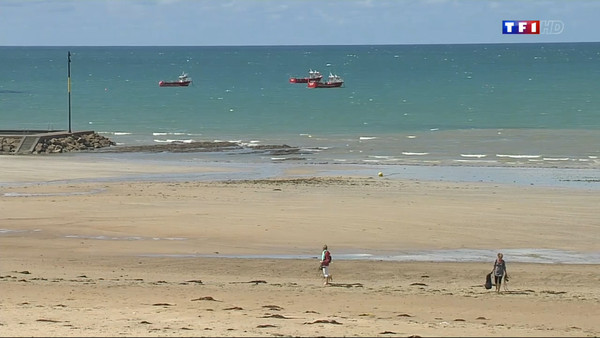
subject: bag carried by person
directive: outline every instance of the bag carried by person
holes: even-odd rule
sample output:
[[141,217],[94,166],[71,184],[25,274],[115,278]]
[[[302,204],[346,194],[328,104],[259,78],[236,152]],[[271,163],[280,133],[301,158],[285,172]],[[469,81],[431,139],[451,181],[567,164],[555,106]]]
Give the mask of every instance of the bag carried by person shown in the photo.
[[491,289],[492,287],[492,282],[491,273],[489,273],[486,275],[485,288],[487,289]]

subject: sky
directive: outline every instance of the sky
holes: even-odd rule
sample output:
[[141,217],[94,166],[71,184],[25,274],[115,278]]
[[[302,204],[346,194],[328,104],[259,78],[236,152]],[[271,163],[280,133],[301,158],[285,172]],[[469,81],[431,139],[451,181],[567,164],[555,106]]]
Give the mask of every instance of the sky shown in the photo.
[[[437,44],[547,42],[600,42],[600,1],[592,0],[325,0],[0,0],[0,46],[218,46],[269,45],[367,45],[390,44]],[[539,20],[547,23],[545,34],[531,35],[502,35],[502,20]]]

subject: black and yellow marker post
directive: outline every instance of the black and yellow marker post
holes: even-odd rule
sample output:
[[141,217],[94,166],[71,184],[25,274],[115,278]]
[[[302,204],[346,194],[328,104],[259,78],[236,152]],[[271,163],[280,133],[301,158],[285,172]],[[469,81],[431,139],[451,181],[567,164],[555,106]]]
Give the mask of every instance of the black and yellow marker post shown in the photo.
[[71,133],[71,70],[70,66],[71,60],[71,54],[69,50],[68,53],[68,115],[69,113],[68,120],[69,127],[68,128],[68,132]]

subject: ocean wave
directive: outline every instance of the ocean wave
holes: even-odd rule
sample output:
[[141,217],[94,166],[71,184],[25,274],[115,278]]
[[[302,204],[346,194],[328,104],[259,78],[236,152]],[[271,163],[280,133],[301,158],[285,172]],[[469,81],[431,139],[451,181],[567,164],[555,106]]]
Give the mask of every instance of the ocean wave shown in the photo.
[[104,134],[117,136],[132,135],[132,133],[130,132],[97,132],[100,134]]
[[460,154],[461,157],[470,158],[483,158],[488,156],[484,154],[483,154]]
[[429,153],[427,152],[402,152],[403,155],[410,156],[422,156],[429,155]]
[[454,162],[463,163],[498,163],[498,161],[494,160],[488,160],[474,159],[476,160],[468,159],[456,159],[452,161]]
[[500,154],[496,154],[496,157],[505,158],[524,159],[534,159],[539,158],[542,156],[540,155],[516,155]]
[[370,140],[377,139],[377,137],[363,136],[362,136],[358,138],[360,139],[358,140]]
[[195,141],[191,139],[170,139],[164,140],[154,139],[154,142],[159,143],[191,143]]
[[543,160],[546,161],[568,161],[571,159],[567,157],[568,158],[556,158],[544,157]]
[[388,159],[392,158],[392,156],[386,155],[369,155],[368,157],[372,158],[383,159]]
[[189,134],[181,132],[153,132],[152,135],[154,136],[158,136],[175,135],[179,135],[177,136],[184,135],[192,135],[190,134]]

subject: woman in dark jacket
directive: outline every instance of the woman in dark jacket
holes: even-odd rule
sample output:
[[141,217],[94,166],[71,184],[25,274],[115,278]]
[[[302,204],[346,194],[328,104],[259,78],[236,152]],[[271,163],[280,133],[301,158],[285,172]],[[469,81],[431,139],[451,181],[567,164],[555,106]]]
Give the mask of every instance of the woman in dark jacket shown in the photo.
[[494,263],[494,267],[492,271],[492,273],[494,276],[495,280],[496,292],[499,293],[500,291],[500,287],[502,282],[502,278],[504,277],[506,282],[508,281],[508,277],[506,268],[506,264],[504,260],[503,259],[503,254],[498,252],[497,257],[497,258]]

